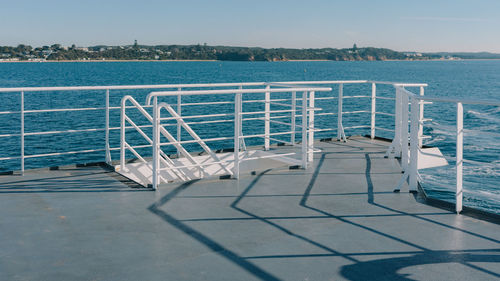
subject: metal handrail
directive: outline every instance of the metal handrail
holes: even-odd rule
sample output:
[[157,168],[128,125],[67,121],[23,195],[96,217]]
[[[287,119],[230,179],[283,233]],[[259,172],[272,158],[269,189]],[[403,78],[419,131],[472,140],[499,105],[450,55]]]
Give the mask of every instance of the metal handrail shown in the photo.
[[[423,136],[423,127],[425,122],[431,120],[423,118],[422,104],[425,102],[437,102],[452,103],[456,104],[456,154],[454,158],[455,162],[456,175],[455,192],[455,210],[457,214],[461,212],[463,208],[463,163],[467,161],[463,157],[463,136],[464,132],[463,119],[463,104],[494,106],[500,106],[500,102],[487,100],[475,100],[456,98],[424,97],[407,90],[402,87],[396,86],[398,93],[396,99],[401,102],[397,106],[401,108],[396,116],[403,124],[396,129],[396,136],[399,136],[402,140],[406,139],[402,135],[408,136],[408,124],[410,124],[410,134],[409,138],[410,142],[410,154],[402,153],[402,162],[405,173],[397,188],[402,184],[404,179],[409,179],[409,190],[417,190],[419,176],[418,171],[418,155],[422,145],[421,140],[427,136]],[[402,146],[401,151],[408,151],[408,141],[399,142]],[[412,110],[408,111],[408,101]]]
[[[238,91],[247,92],[254,89],[247,89],[243,90],[242,87],[264,87],[271,89],[266,93],[284,91],[270,87],[300,88],[299,85],[305,85],[309,87],[312,85],[339,85],[339,87],[345,84],[359,84],[374,83],[400,85],[408,87],[417,86],[426,86],[426,84],[384,82],[366,80],[340,80],[335,81],[303,81],[269,82],[221,83],[175,84],[145,85],[125,85],[91,86],[49,87],[24,87],[0,88],[0,93],[9,92],[20,92],[21,100],[21,110],[17,111],[6,111],[0,112],[0,114],[21,114],[21,127],[19,133],[5,134],[0,135],[0,138],[5,137],[21,137],[21,151],[20,156],[2,157],[0,160],[4,160],[21,159],[21,172],[24,172],[24,158],[30,158],[52,156],[70,154],[95,152],[105,151],[106,157],[105,161],[111,163],[111,152],[120,148],[109,147],[109,132],[118,128],[109,126],[109,118],[111,110],[115,110],[121,107],[110,106],[109,102],[110,90],[162,89],[177,89],[176,92],[180,92],[182,88],[219,88],[232,87],[240,89],[226,90],[234,93]],[[105,149],[95,149],[26,155],[24,153],[24,137],[31,135],[65,134],[69,133],[88,132],[95,132],[98,131],[105,131]],[[90,111],[93,110],[105,110],[105,128],[92,128],[72,130],[63,130],[24,132],[24,115],[45,112],[50,113],[54,112],[77,111]],[[24,110],[24,98],[25,92],[68,91],[82,91],[85,90],[93,91],[100,90],[105,90],[105,107],[44,109],[36,109]],[[268,106],[270,101],[288,101],[292,99],[267,99],[262,100],[245,100],[241,103],[263,102]],[[181,103],[181,95],[177,95],[178,99],[177,109],[180,113],[181,106],[187,106],[196,105],[196,103]],[[342,110],[340,113],[336,112],[327,112],[312,114],[319,116],[339,115],[342,120]],[[316,100],[338,99],[338,97],[330,96],[325,97],[315,97]],[[319,87],[315,91],[324,90],[332,90],[329,88]],[[207,105],[227,102],[205,102],[206,106]],[[372,122],[372,131],[379,128]],[[301,118],[302,114],[294,114],[296,118]],[[343,131],[343,128],[338,126],[337,131]],[[242,121],[248,120],[252,120],[252,118],[243,118]],[[262,88],[255,92],[265,92]],[[138,125],[138,127],[146,127],[149,125]],[[126,126],[126,129],[130,129],[134,126]],[[372,116],[380,113],[372,112]],[[144,108],[152,106],[144,105]],[[213,120],[208,122],[213,122],[218,120]],[[224,120],[220,122],[228,122]]]

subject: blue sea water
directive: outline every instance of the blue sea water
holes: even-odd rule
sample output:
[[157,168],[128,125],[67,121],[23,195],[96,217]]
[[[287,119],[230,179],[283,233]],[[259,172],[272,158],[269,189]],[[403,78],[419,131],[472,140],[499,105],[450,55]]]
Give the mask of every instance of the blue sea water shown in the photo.
[[[75,62],[53,63],[0,63],[0,87],[111,85],[159,84],[233,82],[319,80],[369,80],[428,83],[425,92],[427,96],[451,97],[500,101],[500,61],[486,60],[482,61],[413,61],[359,62],[131,62]],[[500,147],[497,142],[500,137],[500,108],[491,106],[479,106],[465,105],[464,112],[465,137],[464,156],[466,160],[464,170],[465,205],[500,213]],[[104,128],[104,111],[89,111],[25,114],[25,132],[96,128]],[[89,149],[104,148],[104,131],[69,134],[56,134],[26,137],[26,155]],[[439,147],[446,156],[455,157],[455,123],[456,109],[453,104],[436,103],[425,107],[426,117],[434,119],[425,127],[425,134],[433,136],[427,144]],[[25,93],[25,110],[104,106],[104,92],[45,92]],[[452,160],[450,166],[436,169],[422,170],[423,186],[431,196],[452,201],[455,174]],[[77,163],[103,161],[104,152],[96,152],[52,157],[32,158],[26,159],[26,169]],[[18,114],[10,115],[0,115],[0,135],[19,133],[20,118]],[[19,137],[0,138],[0,157],[18,156],[20,150]],[[0,93],[0,111],[19,111],[19,93]],[[206,125],[195,128],[202,136],[213,136],[213,132],[231,132],[231,122],[217,125]],[[111,91],[110,104],[117,107],[123,94],[129,94],[141,99],[150,91],[145,90],[127,91]],[[353,99],[344,101],[345,111],[369,110],[369,99]],[[225,112],[232,110],[230,105],[222,105],[216,108],[193,107],[183,110],[183,114],[203,114],[215,111]],[[351,85],[344,88],[344,95],[370,95],[370,85]],[[345,125],[369,125],[369,114],[344,116]],[[0,171],[19,170],[19,160],[0,161]],[[394,112],[393,101],[378,100],[377,111]],[[377,127],[393,128],[393,118],[377,115]],[[336,118],[324,117],[316,120],[319,127],[332,127],[336,122]],[[326,111],[335,111],[336,101],[327,100],[316,103]],[[379,86],[377,95],[392,97],[395,90],[389,86]],[[110,135],[112,148],[119,146],[119,130],[113,130]],[[119,127],[119,110],[113,110],[111,116],[111,127]],[[259,133],[263,124],[245,127],[245,134]],[[346,134],[367,134],[368,130],[347,130]],[[219,148],[232,146],[232,142],[221,142],[213,144]],[[392,138],[391,132],[376,131],[378,136]],[[333,136],[334,132],[322,132],[317,137]],[[198,99],[202,97],[189,97],[184,102]],[[258,144],[258,140],[249,140],[251,144]],[[117,152],[113,152],[113,159],[117,159]]]

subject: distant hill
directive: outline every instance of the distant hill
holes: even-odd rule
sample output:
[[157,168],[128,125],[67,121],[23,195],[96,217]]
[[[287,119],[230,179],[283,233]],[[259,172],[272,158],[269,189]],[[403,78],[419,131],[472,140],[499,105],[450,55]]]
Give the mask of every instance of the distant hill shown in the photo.
[[232,61],[277,61],[302,60],[360,61],[365,60],[373,61],[378,60],[424,60],[432,58],[418,53],[405,53],[383,48],[365,47],[359,48],[355,45],[351,48],[337,49],[333,48],[305,49],[279,48],[242,47],[224,46],[192,45],[160,45],[152,46],[140,45],[110,46],[102,45],[86,47],[78,47],[74,45],[70,47],[63,47],[59,44],[34,48],[26,45],[20,45],[16,47],[0,46],[0,60],[48,60],[52,61],[63,60],[209,60]]
[[364,47],[359,48],[355,45],[351,48],[336,49],[332,48],[312,48],[304,49],[282,48],[239,47],[229,46],[187,45],[163,45],[149,46],[136,44],[131,45],[115,46],[100,45],[87,47],[78,47],[74,45],[70,47],[64,47],[59,44],[34,48],[27,45],[20,45],[16,47],[0,46],[0,61],[25,61],[29,60],[36,61],[47,60],[51,61],[66,60],[72,61],[89,60],[208,60],[231,61],[274,61],[307,60],[352,61],[413,60],[446,59],[500,59],[500,54],[496,54],[484,52],[478,53],[467,53],[443,52],[431,53],[409,52],[400,52],[384,48]]

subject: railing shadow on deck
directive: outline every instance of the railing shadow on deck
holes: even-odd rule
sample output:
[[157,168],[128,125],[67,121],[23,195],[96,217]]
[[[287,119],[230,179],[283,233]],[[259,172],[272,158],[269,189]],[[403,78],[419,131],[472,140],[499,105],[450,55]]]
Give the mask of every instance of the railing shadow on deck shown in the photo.
[[[500,248],[494,249],[437,250],[432,250],[401,238],[350,220],[349,217],[363,217],[363,215],[347,216],[339,216],[315,207],[308,203],[308,199],[312,196],[311,192],[319,175],[327,153],[322,153],[320,160],[312,174],[311,178],[300,199],[299,206],[316,212],[319,216],[277,217],[263,217],[237,206],[243,199],[252,197],[293,196],[297,195],[252,195],[248,194],[269,171],[260,172],[238,196],[209,196],[210,198],[217,197],[236,197],[230,206],[235,210],[247,216],[246,218],[207,218],[180,220],[160,208],[176,197],[182,197],[181,192],[189,188],[193,182],[186,183],[173,190],[148,208],[150,211],[161,218],[166,222],[205,245],[210,249],[254,276],[262,280],[278,280],[278,277],[254,264],[250,260],[267,259],[282,259],[316,257],[341,257],[351,263],[340,268],[340,275],[350,280],[411,280],[405,274],[399,273],[401,269],[417,265],[448,263],[458,263],[470,268],[481,272],[495,278],[500,278],[499,274],[473,264],[477,262],[500,262]],[[239,255],[202,233],[187,225],[186,222],[193,221],[216,221],[218,220],[256,220],[266,224],[286,234],[327,252],[327,254],[306,254],[284,255],[249,256],[244,257]],[[356,227],[364,231],[368,231],[416,249],[415,251],[396,251],[357,253],[344,253],[291,230],[272,221],[274,219],[287,219],[298,220],[310,218],[330,218]],[[374,192],[371,176],[371,164],[370,153],[365,153],[366,167],[365,174],[367,185],[367,198],[367,203],[393,213],[388,215],[412,217],[430,223],[495,243],[500,244],[499,240],[448,224],[424,217],[422,215],[456,215],[452,212],[423,213],[425,214],[410,213],[394,209],[376,202],[376,196],[380,192]],[[406,255],[402,257],[392,257],[365,261],[355,258],[359,256],[377,256],[397,255]],[[366,217],[384,217],[388,214],[367,214]],[[334,197],[336,194],[325,194]],[[340,196],[347,194],[337,194]]]

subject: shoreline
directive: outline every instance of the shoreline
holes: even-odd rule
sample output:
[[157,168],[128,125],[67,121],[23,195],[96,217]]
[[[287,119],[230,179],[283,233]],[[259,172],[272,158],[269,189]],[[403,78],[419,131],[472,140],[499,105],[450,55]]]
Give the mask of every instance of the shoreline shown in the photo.
[[500,58],[491,58],[489,59],[436,59],[414,60],[389,60],[343,60],[345,61],[337,60],[323,60],[319,59],[317,60],[313,59],[297,60],[266,61],[239,61],[217,60],[51,60],[29,61],[0,61],[0,63],[69,63],[80,62],[84,63],[91,62],[272,62],[336,62],[381,62],[388,61],[386,62],[398,61],[405,62],[428,61],[491,61],[495,61],[500,60]]

